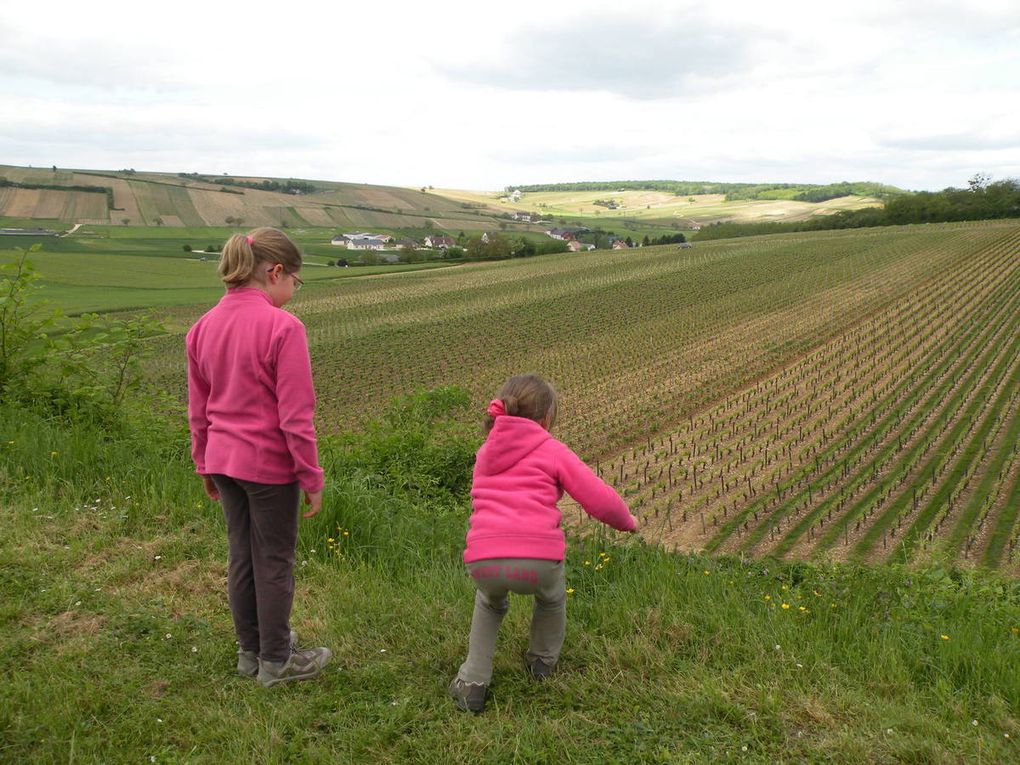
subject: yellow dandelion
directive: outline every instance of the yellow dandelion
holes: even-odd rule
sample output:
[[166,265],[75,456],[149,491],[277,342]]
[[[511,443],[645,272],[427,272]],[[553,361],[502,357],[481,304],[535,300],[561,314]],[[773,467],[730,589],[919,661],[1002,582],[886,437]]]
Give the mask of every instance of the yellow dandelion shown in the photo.
[[590,566],[591,564],[592,563],[588,560],[585,560],[584,562],[584,566]]
[[349,531],[345,531],[347,530],[343,531],[343,536],[349,536]]
[[784,602],[784,603],[781,604],[781,608],[785,610],[787,610],[791,607],[790,606],[789,604]]
[[328,543],[333,544],[335,541],[335,539],[331,537],[327,539]]
[[567,588],[565,592],[569,595],[574,593],[576,589],[572,588]]
[[708,570],[704,570],[703,573],[705,576],[710,575],[710,572]]
[[800,606],[799,609],[800,612],[807,612],[807,608],[803,606]]
[[60,453],[56,451],[51,451],[50,454],[51,458],[56,456]]
[[817,597],[821,597],[821,593],[820,593],[816,590],[812,590],[813,594]]
[[766,601],[770,601],[771,600],[771,596],[767,594],[764,597],[765,602]]
[[940,635],[941,640],[945,641],[949,641],[950,639],[951,638],[947,635],[943,634]]
[[788,588],[786,584],[782,585],[781,589],[784,591],[788,590]]

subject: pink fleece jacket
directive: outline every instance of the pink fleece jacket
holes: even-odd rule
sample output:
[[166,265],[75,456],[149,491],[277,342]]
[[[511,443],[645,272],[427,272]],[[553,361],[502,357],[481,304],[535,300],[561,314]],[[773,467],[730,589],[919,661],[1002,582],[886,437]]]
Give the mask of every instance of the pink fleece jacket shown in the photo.
[[264,291],[252,288],[231,288],[217,305],[199,319],[186,335],[189,395],[188,406],[193,458],[198,474],[221,474],[243,480],[268,484],[284,484],[297,481],[303,490],[313,492],[323,489],[323,470],[318,466],[316,437],[313,422],[315,399],[305,327],[297,317],[274,306]]
[[477,453],[471,493],[473,506],[464,559],[466,563],[493,558],[530,558],[562,561],[565,551],[565,535],[560,527],[561,515],[556,505],[565,490],[592,516],[618,530],[629,531],[636,527],[636,521],[617,492],[603,481],[568,447],[554,438],[536,421],[502,414],[497,417],[487,439]]

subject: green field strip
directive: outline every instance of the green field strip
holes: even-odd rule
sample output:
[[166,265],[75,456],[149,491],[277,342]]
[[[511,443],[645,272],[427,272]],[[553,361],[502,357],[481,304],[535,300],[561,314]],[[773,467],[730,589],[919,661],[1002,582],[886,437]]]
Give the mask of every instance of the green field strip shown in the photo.
[[[855,449],[841,464],[845,472],[851,464],[856,472],[852,477],[846,475],[837,492],[832,494],[794,525],[772,550],[777,555],[786,554],[816,522],[862,487],[874,482],[876,473],[902,450],[901,441],[893,442],[889,431],[890,438],[877,454],[865,458],[860,449]],[[933,404],[942,401],[944,395],[959,383],[959,389],[944,407],[961,406],[972,389],[973,384],[982,377],[994,355],[990,352],[986,357],[985,365],[974,368],[969,376],[965,376],[956,381],[949,374],[938,389],[933,391],[922,383],[915,392],[919,394],[914,400],[927,395],[927,399],[903,426],[898,428],[898,435],[911,434],[907,439],[906,453],[899,459],[900,463],[912,464],[928,448],[928,440],[940,429],[937,419],[923,432],[918,432],[925,421],[931,417],[935,408]],[[812,554],[818,555],[831,547],[852,521],[864,514],[885,491],[887,483],[895,484],[895,477],[889,476],[869,489],[849,507],[832,520],[825,532],[820,532]],[[973,355],[964,360],[963,367],[972,359]],[[860,459],[853,462],[853,457],[859,455]]]
[[[753,531],[754,539],[743,543],[741,549],[746,549],[763,540],[766,533],[791,512],[795,512],[796,506],[813,492],[813,484],[838,484],[847,463],[872,448],[901,423],[901,412],[911,410],[917,402],[930,391],[931,383],[943,375],[954,366],[963,367],[979,353],[972,340],[980,332],[992,332],[989,328],[975,322],[961,343],[973,349],[965,359],[953,358],[949,350],[960,343],[949,336],[927,355],[945,356],[943,363],[929,368],[922,379],[915,382],[908,378],[869,411],[887,412],[877,424],[851,432],[822,453],[828,457],[839,454],[847,444],[864,433],[864,438],[854,447],[833,461],[826,471],[808,480],[807,485],[770,513],[763,523]],[[813,522],[828,511],[841,498],[833,493],[797,524],[802,534]],[[900,432],[909,432],[923,420],[922,412],[918,412],[900,428]],[[1002,305],[993,301],[997,293],[993,292],[985,300],[992,303],[988,310],[1005,311]],[[939,396],[953,386],[949,377],[930,399]],[[907,386],[913,386],[913,393],[901,400]],[[858,422],[867,420],[869,412],[864,410]],[[790,533],[791,546],[797,535]],[[788,488],[794,488],[799,481],[788,484]],[[770,495],[763,495],[762,502],[767,501]],[[887,449],[895,447],[890,440]],[[786,552],[788,548],[785,544],[781,551]]]
[[983,565],[991,567],[1001,566],[1003,554],[1007,546],[1020,532],[1020,470],[1014,470],[1012,482],[1007,490],[1001,510],[994,519],[994,524],[990,533],[987,546],[982,556]]
[[[909,409],[913,403],[923,395],[925,383],[932,381],[960,361],[949,354],[948,349],[959,342],[954,335],[949,335],[938,345],[929,350],[925,357],[931,367],[922,379],[915,381],[906,376],[896,388],[868,409],[862,411],[858,419],[858,423],[865,423],[873,412],[884,411],[890,412],[879,422],[868,430],[862,425],[857,433],[848,434],[848,439],[836,441],[817,454],[814,462],[803,466],[794,479],[788,482],[788,488],[793,488],[798,484],[808,480],[808,486],[795,493],[780,507],[788,507],[807,496],[813,484],[825,484],[835,479],[842,470],[845,460],[862,452],[897,424],[901,414],[893,410],[893,406],[899,401],[899,409]],[[705,548],[712,552],[732,533],[734,529],[756,511],[764,510],[771,497],[769,493],[749,505],[746,509],[725,524]],[[745,550],[762,540],[779,519],[773,510],[767,518],[745,536],[740,547]],[[835,460],[836,455],[845,450],[848,440],[863,435],[862,441],[843,460]],[[968,341],[981,332],[982,328],[973,324],[968,331],[962,324],[958,331]],[[815,465],[826,461],[833,460],[827,470],[816,475]],[[945,359],[939,366],[932,360],[944,355]],[[900,401],[913,387],[914,393],[904,402]],[[992,301],[994,295],[985,298]]]
[[[987,405],[987,397],[1000,383],[1020,348],[1020,336],[1018,336],[1006,347],[997,346],[989,352],[999,351],[996,356],[1002,355],[981,386],[974,392],[971,402],[963,410],[952,415],[944,414],[949,408],[961,406],[962,391],[957,393],[942,409],[943,415],[929,428],[919,445],[929,444],[929,437],[934,434],[940,445],[931,444],[931,455],[924,463],[912,471],[919,476],[927,476],[947,459],[952,447],[963,438],[974,423],[976,415]],[[852,549],[852,557],[861,558],[868,554],[883,534],[913,500],[914,485],[906,488],[893,500],[864,533]],[[953,418],[957,422],[950,427]],[[936,514],[933,508],[929,514]],[[970,381],[976,379],[972,374]],[[917,457],[912,453],[911,458]]]
[[948,551],[957,552],[963,547],[971,533],[975,521],[979,516],[985,504],[990,502],[994,496],[994,490],[1000,485],[1002,471],[1007,467],[1014,456],[1017,442],[1020,437],[1020,408],[1016,408],[1016,399],[1012,403],[1013,410],[1008,422],[994,444],[990,445],[989,449],[993,456],[984,469],[981,482],[976,487],[965,507],[961,510],[953,530],[938,547]]
[[175,215],[187,226],[201,226],[205,222],[195,206],[194,201],[187,187],[181,186],[174,186],[168,189],[168,201],[173,209],[160,214]]
[[[972,476],[971,470],[981,458],[983,443],[997,426],[1001,426],[1003,420],[1002,411],[1005,405],[1012,401],[1020,385],[1020,344],[1017,344],[1010,377],[1005,388],[997,395],[993,405],[984,407],[988,410],[984,415],[978,414],[980,425],[972,431],[966,430],[961,437],[968,442],[961,450],[947,476],[941,480],[938,489],[929,499],[897,543],[893,558],[902,562],[909,561],[916,546],[922,535],[936,517],[940,509],[948,500],[967,476]],[[965,425],[964,420],[956,426]]]

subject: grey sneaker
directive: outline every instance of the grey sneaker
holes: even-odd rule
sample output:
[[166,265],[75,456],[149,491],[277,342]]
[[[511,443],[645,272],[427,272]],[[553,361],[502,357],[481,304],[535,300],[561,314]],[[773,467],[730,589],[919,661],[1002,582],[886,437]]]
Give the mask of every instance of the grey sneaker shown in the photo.
[[527,660],[528,672],[532,679],[539,681],[545,681],[555,672],[556,664],[548,664],[540,659],[536,658]]
[[[250,651],[238,650],[238,654],[237,671],[239,675],[246,677],[255,677],[258,673],[259,668],[257,651]],[[292,651],[296,649],[298,642],[298,635],[295,631],[291,630],[290,635],[290,646]]]
[[299,650],[293,650],[287,661],[283,662],[272,662],[259,659],[258,681],[265,687],[271,687],[280,683],[308,679],[317,676],[332,656],[330,649],[323,647]]
[[448,694],[456,703],[459,710],[471,712],[477,714],[483,711],[488,693],[488,688],[486,684],[476,683],[467,683],[455,677],[451,682],[448,689]]

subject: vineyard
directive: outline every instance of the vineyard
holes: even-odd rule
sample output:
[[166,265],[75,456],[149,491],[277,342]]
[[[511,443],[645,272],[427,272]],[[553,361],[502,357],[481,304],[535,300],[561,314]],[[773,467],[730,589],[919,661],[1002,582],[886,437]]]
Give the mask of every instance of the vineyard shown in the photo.
[[[678,548],[755,555],[909,560],[933,555],[1016,569],[1018,556],[1020,343],[1013,329],[1020,321],[1020,229],[1014,224],[957,224],[771,237],[699,244],[695,249],[647,248],[633,253],[577,254],[358,280],[303,293],[293,308],[309,328],[323,431],[358,427],[394,395],[446,383],[467,387],[480,407],[509,374],[536,370],[557,384],[563,399],[558,434],[622,491],[644,523],[646,535]],[[154,370],[165,386],[179,389],[184,369],[175,336]],[[171,313],[172,322],[183,330],[199,310]]]

